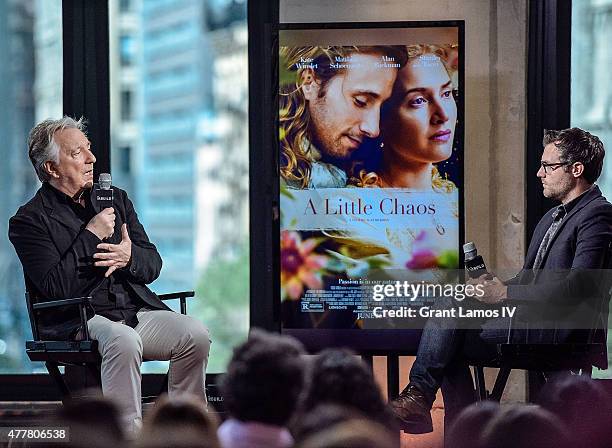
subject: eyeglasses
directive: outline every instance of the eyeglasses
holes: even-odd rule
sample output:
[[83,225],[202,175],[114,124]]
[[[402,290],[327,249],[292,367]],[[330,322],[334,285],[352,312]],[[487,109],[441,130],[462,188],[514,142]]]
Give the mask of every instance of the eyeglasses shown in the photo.
[[545,174],[549,174],[551,173],[561,166],[565,166],[570,164],[567,162],[553,163],[541,162],[541,167],[544,171]]

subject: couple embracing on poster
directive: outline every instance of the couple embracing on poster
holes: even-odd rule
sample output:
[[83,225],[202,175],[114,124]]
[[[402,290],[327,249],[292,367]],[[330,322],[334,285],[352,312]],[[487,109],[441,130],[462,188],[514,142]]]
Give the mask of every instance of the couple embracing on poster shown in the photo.
[[[443,45],[415,44],[406,46],[315,46],[281,47],[280,100],[280,156],[281,190],[293,195],[294,202],[286,201],[282,208],[292,219],[284,219],[282,229],[300,231],[292,234],[294,239],[320,235],[343,246],[340,251],[353,260],[364,260],[366,255],[376,254],[384,258],[385,267],[396,269],[456,268],[458,264],[458,196],[456,183],[459,171],[456,161],[461,148],[456,148],[458,47],[454,44]],[[438,212],[426,220],[418,217],[367,217],[363,220],[347,220],[344,227],[317,215],[317,222],[304,216],[304,204],[312,204],[313,197],[326,202],[370,198],[375,207],[392,201],[436,208]],[[295,190],[309,190],[302,196]],[[284,239],[291,238],[285,231]]]
[[410,45],[406,46],[319,47],[281,48],[283,62],[289,73],[295,72],[294,82],[282,85],[280,114],[281,174],[288,186],[295,188],[340,188],[349,185],[361,187],[406,188],[416,190],[447,190],[455,188],[453,183],[441,176],[435,164],[451,158],[457,117],[457,107],[453,92],[456,87],[457,50],[455,45]]

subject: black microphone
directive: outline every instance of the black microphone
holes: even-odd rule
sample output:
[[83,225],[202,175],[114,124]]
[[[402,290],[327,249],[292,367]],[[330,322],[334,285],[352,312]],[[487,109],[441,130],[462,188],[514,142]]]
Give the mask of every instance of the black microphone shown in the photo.
[[469,242],[463,245],[463,249],[465,257],[465,267],[467,271],[470,278],[476,278],[488,273],[488,272],[483,259],[482,256],[478,255],[476,247],[474,242]]
[[113,207],[113,191],[111,186],[112,179],[110,173],[100,173],[98,183],[95,187],[95,195],[97,203],[100,205],[100,209],[102,210],[109,207]]

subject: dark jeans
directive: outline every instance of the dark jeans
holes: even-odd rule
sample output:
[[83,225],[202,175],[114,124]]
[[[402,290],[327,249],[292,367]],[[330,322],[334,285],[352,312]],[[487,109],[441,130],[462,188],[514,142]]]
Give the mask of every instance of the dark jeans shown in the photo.
[[414,385],[433,401],[438,389],[441,388],[444,397],[445,411],[448,415],[454,415],[462,409],[475,401],[474,386],[468,363],[469,360],[492,361],[497,358],[497,344],[506,341],[507,331],[500,330],[498,334],[483,331],[460,329],[437,329],[427,325],[423,332],[416,359],[410,372],[410,383]]
[[[479,329],[470,329],[460,328],[460,322],[456,319],[431,317],[424,326],[416,359],[410,372],[410,383],[414,385],[433,402],[437,391],[440,387],[443,393],[445,409],[445,422],[450,422],[464,408],[475,401],[475,392],[473,382],[468,363],[470,360],[487,361],[495,360],[497,356],[497,344],[507,341],[509,321],[506,317],[483,320]],[[447,302],[435,307],[441,308],[455,305]]]

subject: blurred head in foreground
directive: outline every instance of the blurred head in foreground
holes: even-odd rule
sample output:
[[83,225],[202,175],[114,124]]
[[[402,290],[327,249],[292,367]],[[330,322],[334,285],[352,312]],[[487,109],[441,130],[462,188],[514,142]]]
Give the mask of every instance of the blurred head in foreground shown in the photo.
[[588,446],[593,448],[609,446],[612,436],[612,407],[609,396],[599,383],[584,375],[579,376],[568,374],[547,383],[539,394],[539,404],[559,417],[564,425],[571,429],[569,435],[574,446]]
[[158,399],[152,411],[146,418],[136,446],[140,448],[174,447],[185,448],[220,448],[216,432],[218,427],[216,415],[208,413],[203,403],[195,397],[184,395],[179,397],[171,399],[167,396],[163,396]]
[[378,422],[390,429],[395,429],[393,425],[394,420],[382,398],[381,392],[370,371],[363,361],[352,352],[344,349],[328,349],[321,352],[312,362],[306,389],[299,412],[300,416],[308,415],[318,404],[334,404],[355,409],[368,418]]
[[390,432],[380,424],[368,420],[356,419],[344,422],[328,428],[324,430],[313,434],[302,442],[296,445],[296,448],[400,448],[399,439],[393,436]]

